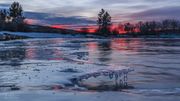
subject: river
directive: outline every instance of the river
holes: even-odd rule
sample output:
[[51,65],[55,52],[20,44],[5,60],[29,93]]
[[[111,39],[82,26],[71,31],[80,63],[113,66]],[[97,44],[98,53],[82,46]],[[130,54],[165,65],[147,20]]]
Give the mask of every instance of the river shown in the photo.
[[[65,101],[128,101],[180,101],[180,39],[171,38],[173,39],[146,39],[140,38],[134,39],[122,38],[108,39],[78,38],[49,38],[45,39],[30,39],[10,41],[4,41],[0,42],[0,101]],[[133,67],[134,71],[128,74],[128,84],[133,88],[129,89],[116,90],[118,91],[102,89],[101,91],[97,90],[89,90],[85,88],[88,86],[93,86],[112,83],[109,79],[104,77],[100,79],[86,80],[85,87],[75,87],[69,79],[77,75],[101,70],[105,69],[112,70],[128,69]]]

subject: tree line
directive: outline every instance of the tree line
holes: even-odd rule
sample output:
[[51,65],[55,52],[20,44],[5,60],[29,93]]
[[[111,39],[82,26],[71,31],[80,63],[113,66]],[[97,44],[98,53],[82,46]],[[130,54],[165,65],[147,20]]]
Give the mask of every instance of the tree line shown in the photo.
[[111,35],[115,35],[122,34],[121,31],[122,31],[127,34],[136,35],[145,35],[152,34],[169,33],[180,33],[180,21],[175,19],[168,19],[161,21],[147,21],[143,22],[141,21],[137,23],[131,24],[133,23],[128,22],[123,24],[120,23],[117,27],[112,29],[113,23],[112,25],[111,18],[111,17],[109,13],[103,9],[102,9],[98,15],[98,21],[97,19],[98,28],[96,32],[95,33],[102,35],[106,35],[104,36]]

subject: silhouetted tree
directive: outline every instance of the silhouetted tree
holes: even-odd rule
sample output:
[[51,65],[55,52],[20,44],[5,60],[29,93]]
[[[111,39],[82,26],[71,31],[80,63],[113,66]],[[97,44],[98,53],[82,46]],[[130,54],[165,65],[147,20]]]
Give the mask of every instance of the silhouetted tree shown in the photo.
[[176,20],[172,20],[171,23],[172,29],[173,31],[177,31],[178,27],[178,21]]
[[111,22],[111,17],[108,12],[103,9],[102,8],[98,15],[98,18],[97,23],[99,27],[99,28],[98,30],[99,34],[103,35],[107,35],[111,33],[110,28],[112,23]]
[[148,29],[151,34],[155,34],[156,32],[157,25],[155,21],[150,21],[152,22],[148,22],[149,26],[149,29]]
[[179,23],[179,21],[172,19],[173,20],[170,19],[166,19],[168,20],[163,20],[162,23],[162,30],[165,32],[170,32],[168,31],[174,32],[178,31]]
[[144,22],[139,22],[138,24],[140,32],[140,33],[145,34],[151,34],[149,33],[153,34],[151,33],[155,30],[155,26],[154,22],[146,22],[142,23]]
[[170,20],[163,20],[162,23],[162,30],[165,31],[168,29],[169,21]]
[[13,2],[10,7],[9,10],[10,12],[9,13],[10,17],[16,18],[17,17],[22,17],[23,13],[23,11],[22,6],[18,3],[20,2]]
[[124,25],[124,31],[126,31],[128,33],[134,33],[134,26],[132,24],[128,23],[127,23],[125,24]]
[[113,36],[114,35],[118,35],[119,33],[119,32],[118,28],[114,28],[112,31]]
[[3,30],[4,28],[7,15],[7,14],[6,10],[1,10],[0,13],[0,30]]
[[[120,23],[118,25],[118,29],[119,31],[124,31],[124,25]],[[119,32],[119,34],[123,34],[120,32]]]
[[25,17],[23,17],[23,9],[21,5],[20,6],[19,2],[13,2],[10,7],[9,10],[9,14],[11,21],[11,26],[10,24],[11,29],[14,29],[11,31],[24,31],[25,29],[25,25],[24,21]]
[[7,12],[5,9],[3,10],[1,10],[0,13],[0,19],[1,21],[5,21],[6,20]]

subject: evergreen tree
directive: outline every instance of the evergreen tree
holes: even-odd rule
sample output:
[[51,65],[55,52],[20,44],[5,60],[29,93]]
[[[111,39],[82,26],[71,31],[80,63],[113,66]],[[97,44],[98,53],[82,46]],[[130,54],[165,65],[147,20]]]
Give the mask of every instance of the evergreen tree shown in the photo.
[[134,26],[132,24],[128,23],[127,23],[125,24],[124,25],[124,31],[126,31],[128,33],[134,33]]
[[7,14],[6,10],[1,10],[0,13],[0,21],[5,21],[7,16]]
[[21,17],[22,17],[23,11],[22,6],[17,2],[13,2],[10,7],[9,10],[10,12],[9,13],[10,17],[14,18]]
[[99,27],[99,28],[98,30],[99,34],[103,35],[107,35],[111,33],[110,28],[112,23],[111,22],[111,17],[108,12],[103,9],[102,8],[98,15],[98,18],[97,23]]
[[155,34],[156,32],[157,27],[157,23],[158,22],[153,21],[149,22],[149,31],[152,33],[150,34]]
[[178,21],[173,19],[171,22],[172,30],[173,31],[175,32],[178,28],[178,24],[179,22]]
[[25,25],[24,21],[25,17],[23,17],[23,9],[19,2],[13,2],[10,7],[9,10],[9,18],[11,22],[10,26],[11,28],[10,29],[14,31],[24,31],[25,29]]
[[5,26],[7,15],[7,14],[6,10],[1,10],[0,13],[0,30],[3,30]]

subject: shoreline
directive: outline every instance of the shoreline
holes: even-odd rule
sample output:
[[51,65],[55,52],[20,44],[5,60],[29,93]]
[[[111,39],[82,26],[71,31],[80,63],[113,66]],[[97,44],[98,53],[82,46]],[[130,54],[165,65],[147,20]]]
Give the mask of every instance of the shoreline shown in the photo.
[[180,34],[178,33],[169,33],[155,34],[157,35],[153,34],[146,35],[142,34],[139,35],[129,34],[115,35],[103,36],[95,34],[94,35],[92,34],[80,34],[82,33],[76,34],[69,34],[53,33],[47,33],[31,32],[14,32],[4,31],[0,31],[0,41],[6,41],[22,39],[35,38],[93,38],[102,39],[106,38],[104,39],[119,38],[146,38],[144,39],[151,38],[180,38]]

